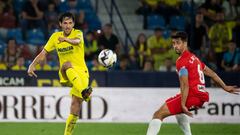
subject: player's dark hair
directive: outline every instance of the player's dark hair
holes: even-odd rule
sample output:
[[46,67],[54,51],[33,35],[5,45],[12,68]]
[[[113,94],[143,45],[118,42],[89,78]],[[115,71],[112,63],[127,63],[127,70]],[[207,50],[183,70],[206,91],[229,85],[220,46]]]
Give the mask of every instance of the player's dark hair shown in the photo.
[[74,21],[72,22],[75,22],[75,18],[73,14],[69,12],[64,12],[66,13],[61,14],[59,18],[59,22],[61,22],[61,24],[65,17],[66,18],[70,18]]
[[181,31],[177,32],[176,31],[176,35],[175,33],[172,37],[171,35],[172,39],[176,39],[180,38],[182,41],[187,42],[188,40],[188,34],[186,32]]

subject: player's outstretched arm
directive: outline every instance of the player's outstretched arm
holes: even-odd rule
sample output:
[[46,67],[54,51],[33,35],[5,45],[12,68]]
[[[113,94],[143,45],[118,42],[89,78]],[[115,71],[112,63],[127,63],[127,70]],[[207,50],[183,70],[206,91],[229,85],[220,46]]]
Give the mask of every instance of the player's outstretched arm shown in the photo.
[[39,62],[44,60],[46,58],[47,52],[47,51],[43,49],[35,58],[31,64],[29,65],[28,69],[27,73],[28,71],[28,75],[32,77],[32,76],[37,77],[37,76],[34,71],[35,71],[35,67]]
[[82,41],[78,38],[70,38],[64,37],[60,37],[58,38],[59,42],[67,42],[73,45],[80,45],[78,44]]
[[212,70],[208,67],[206,66],[203,72],[204,72],[204,74],[210,77],[222,88],[227,92],[234,94],[239,94],[240,90],[239,88],[236,87],[238,86],[230,86],[226,85],[220,77]]

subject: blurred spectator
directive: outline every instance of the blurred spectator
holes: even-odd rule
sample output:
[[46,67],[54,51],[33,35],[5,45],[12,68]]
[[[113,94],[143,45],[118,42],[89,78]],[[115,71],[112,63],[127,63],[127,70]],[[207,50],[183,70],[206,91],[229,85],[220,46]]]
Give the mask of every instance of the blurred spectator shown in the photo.
[[78,1],[76,0],[67,0],[67,11],[72,13],[73,14],[77,15],[79,8],[78,10],[77,4],[78,6]]
[[1,57],[0,58],[0,70],[7,70],[7,66]]
[[94,56],[98,54],[98,48],[97,41],[94,36],[94,33],[89,31],[89,32],[86,33],[85,38],[85,42],[84,40],[85,46],[85,60],[88,61],[93,60]]
[[115,70],[124,71],[130,70],[129,69],[129,57],[126,55],[121,55],[119,59],[119,64],[116,65]]
[[115,51],[118,56],[120,53],[120,44],[118,38],[114,33],[113,35],[112,25],[110,24],[105,24],[103,28],[103,34],[98,37],[98,45],[99,49],[103,50],[104,49],[109,49]]
[[16,27],[16,17],[14,15],[12,6],[5,1],[0,1],[0,21],[1,19],[0,24],[0,39],[5,40],[7,37],[7,33],[9,28],[13,28]]
[[207,42],[208,37],[207,32],[207,27],[205,23],[204,24],[203,15],[201,12],[197,12],[195,18],[195,23],[193,31],[191,31],[191,28],[193,27],[187,27],[187,29],[188,33],[189,33],[193,32],[191,36],[191,40],[190,38],[188,38],[192,41],[190,45],[189,45],[192,51],[198,56],[200,56],[201,49],[204,50],[205,50]]
[[163,36],[163,32],[161,28],[156,28],[154,31],[154,35],[150,36],[147,41],[147,45],[150,50],[151,50],[151,54],[153,58],[154,62],[154,69],[157,70],[159,69],[160,65],[164,63],[164,61],[168,54],[168,51],[171,47],[171,40],[169,39],[164,39]]
[[0,21],[1,19],[0,23],[0,27],[6,28],[8,29],[17,27],[16,26],[16,16],[15,18],[14,13],[12,5],[5,5],[5,8],[4,6],[2,13],[0,10]]
[[147,15],[153,13],[157,13],[158,4],[159,0],[139,0],[139,7],[140,8],[136,9],[135,13],[139,15]]
[[[2,27],[1,25],[2,25],[0,21],[0,39],[6,39],[8,30],[7,29]],[[3,8],[0,7],[0,18],[2,21],[1,17],[3,14]],[[0,4],[1,6],[1,2],[0,0]]]
[[128,66],[129,64],[129,69],[132,70],[139,70],[140,69],[139,65],[139,61],[136,56],[130,55],[129,56],[129,62]]
[[181,13],[179,9],[181,2],[181,0],[140,0],[139,3],[140,5],[138,9],[136,9],[135,13],[138,15],[143,15],[143,19],[144,23],[143,24],[143,28],[146,29],[147,27],[147,16],[151,14],[155,14],[162,15],[165,19],[168,24],[170,20],[171,15],[172,16],[177,15],[181,15]]
[[204,20],[205,20],[208,26],[210,26],[214,24],[216,20],[217,16],[218,11],[219,12],[222,12],[223,9],[221,5],[220,0],[205,0],[205,4],[204,2],[200,7],[200,9],[204,16]]
[[157,14],[158,12],[158,4],[159,0],[139,0],[139,7],[140,8],[136,9],[135,13],[138,15],[143,15],[143,28],[146,29],[147,29],[147,16],[150,14]]
[[211,27],[209,31],[210,46],[216,54],[217,66],[220,67],[221,67],[221,63],[223,52],[227,50],[227,44],[232,38],[232,32],[231,30],[224,21],[224,14],[223,12],[219,12],[218,14],[217,12],[217,16],[216,18],[217,22],[213,25]]
[[160,66],[159,71],[168,72],[175,72],[176,70],[176,68],[173,61],[171,57],[169,57],[165,59],[164,65]]
[[154,68],[154,62],[151,58],[147,58],[144,62],[143,71],[146,72],[150,72],[155,71]]
[[97,56],[95,56],[92,61],[92,66],[91,71],[105,71],[108,69],[104,67],[100,64],[99,64]]
[[22,45],[21,45],[20,49],[21,47],[21,56],[25,58],[27,60],[31,60],[34,58],[32,57],[36,55],[36,54],[32,52],[31,51],[30,49],[32,48],[29,48],[30,46],[26,44]]
[[228,44],[228,51],[224,53],[221,65],[224,70],[227,71],[237,71],[238,69],[239,64],[240,54],[236,47],[236,43],[235,43],[232,41],[231,40]]
[[181,3],[181,0],[159,0],[158,14],[163,15],[167,23],[171,22],[170,21],[170,17],[173,16],[177,16],[181,15],[180,7]]
[[45,23],[43,19],[44,15],[44,11],[41,7],[41,5],[39,1],[37,0],[29,0],[24,3],[23,8],[21,15],[22,15],[22,19],[20,20],[20,24],[22,29],[23,37],[23,38],[25,41],[27,37],[26,33],[28,29],[36,28],[40,28],[43,32],[45,36],[45,39],[49,38],[48,37],[48,32]]
[[10,69],[15,70],[26,70],[28,69],[24,66],[25,64],[25,59],[22,57],[18,57],[17,60],[16,64]]
[[21,48],[18,48],[16,42],[16,40],[14,39],[9,39],[7,43],[7,46],[4,53],[4,60],[8,68],[8,69],[12,69],[11,68],[15,63],[16,65],[17,58],[20,56],[21,52]]
[[85,12],[82,10],[80,10],[79,13],[76,18],[75,25],[74,27],[77,29],[79,29],[83,31],[84,32],[86,32],[87,28],[88,30],[88,25],[86,21],[85,20]]
[[148,56],[149,58],[151,54],[151,50],[148,48],[147,43],[147,38],[145,34],[144,33],[140,33],[137,38],[137,40],[134,47],[133,45],[130,49],[129,53],[130,57],[135,57],[137,62],[138,60],[139,62],[140,69],[141,68],[143,68],[143,63]]
[[240,48],[240,37],[239,39],[240,35],[240,18],[239,16],[236,20],[236,25],[233,29],[233,39],[236,43],[237,44],[237,48]]
[[36,67],[36,70],[51,71],[52,69],[52,67],[47,63],[47,59],[42,60],[44,61],[40,61],[38,65],[36,65],[35,69]]
[[[214,51],[212,50],[214,49],[209,49],[209,50],[206,55],[206,57],[201,57],[201,60],[209,67],[215,71],[219,70],[218,69],[216,59],[216,55]],[[204,55],[204,53],[201,54]]]
[[223,5],[224,10],[226,18],[226,20],[233,20],[237,18],[239,15],[240,17],[240,1],[238,0],[225,0],[222,5]]
[[57,11],[56,13],[56,8],[54,3],[50,2],[48,5],[48,9],[46,13],[46,19],[48,26],[48,31],[53,30],[58,28],[58,20],[56,18],[58,15]]

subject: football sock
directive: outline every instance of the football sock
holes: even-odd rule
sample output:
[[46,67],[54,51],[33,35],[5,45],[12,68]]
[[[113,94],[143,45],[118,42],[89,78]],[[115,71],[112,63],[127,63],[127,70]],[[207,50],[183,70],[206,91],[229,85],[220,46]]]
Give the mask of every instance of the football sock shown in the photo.
[[76,124],[77,119],[78,121],[78,116],[71,114],[67,117],[69,118],[66,120],[66,125],[64,133],[64,135],[72,135],[72,133]]
[[177,122],[179,126],[184,133],[184,135],[192,135],[191,132],[190,124],[188,120],[188,117],[184,114],[180,114],[176,115]]
[[152,119],[149,124],[148,130],[147,131],[147,135],[157,135],[160,130],[161,125],[162,121],[159,119]]
[[74,85],[72,86],[79,90],[81,90],[82,84],[81,86],[82,83],[77,73],[74,69],[75,68],[69,68],[66,70],[66,74],[68,78],[68,80]]

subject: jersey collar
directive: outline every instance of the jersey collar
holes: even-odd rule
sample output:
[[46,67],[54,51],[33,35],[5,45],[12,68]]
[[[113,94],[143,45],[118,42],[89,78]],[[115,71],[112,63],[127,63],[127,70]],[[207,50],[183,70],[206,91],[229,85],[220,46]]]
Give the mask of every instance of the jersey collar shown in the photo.
[[[73,27],[70,33],[67,37],[70,37],[68,36],[72,35],[73,31],[75,31],[75,29]],[[63,36],[64,35],[64,31],[62,31]]]
[[182,53],[181,58],[183,55],[183,57],[189,54],[190,52],[187,50],[186,50]]

